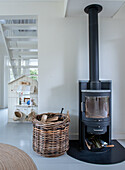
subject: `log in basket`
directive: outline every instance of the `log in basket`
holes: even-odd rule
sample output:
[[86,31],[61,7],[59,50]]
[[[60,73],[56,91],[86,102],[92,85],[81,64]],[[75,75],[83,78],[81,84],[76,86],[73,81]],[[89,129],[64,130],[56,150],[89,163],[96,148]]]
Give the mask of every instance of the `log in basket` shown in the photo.
[[[36,116],[33,120],[33,150],[39,154],[46,157],[54,157],[62,155],[69,149],[69,126],[70,118],[68,112],[66,113],[68,114],[52,113],[44,113]],[[58,115],[59,119],[61,115],[61,117],[62,118],[57,121],[51,122],[42,122],[41,119],[43,115],[47,115],[47,117],[57,117]]]

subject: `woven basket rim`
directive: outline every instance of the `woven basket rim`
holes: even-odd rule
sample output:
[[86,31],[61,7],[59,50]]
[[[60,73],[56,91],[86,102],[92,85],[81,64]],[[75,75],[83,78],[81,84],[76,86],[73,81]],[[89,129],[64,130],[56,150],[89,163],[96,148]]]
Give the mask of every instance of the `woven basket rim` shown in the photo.
[[[56,126],[60,124],[62,124],[66,122],[70,122],[70,118],[68,114],[63,114],[65,113],[61,114],[59,113],[47,112],[49,113],[44,113],[36,115],[32,122],[33,124],[37,124],[37,126]],[[43,124],[43,122],[36,119],[37,116],[47,115],[48,114],[60,115],[64,117],[64,120],[55,122],[44,122]]]

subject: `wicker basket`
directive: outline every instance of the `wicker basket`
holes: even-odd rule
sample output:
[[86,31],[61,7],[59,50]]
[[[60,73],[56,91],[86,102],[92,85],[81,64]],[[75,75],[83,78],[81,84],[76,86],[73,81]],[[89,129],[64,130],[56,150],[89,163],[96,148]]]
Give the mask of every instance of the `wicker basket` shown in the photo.
[[40,121],[42,116],[43,115],[53,116],[54,115],[61,115],[58,113],[44,113],[44,114],[37,115],[33,120],[33,150],[39,154],[46,157],[54,157],[62,155],[69,149],[69,123],[70,121],[69,114],[62,114],[63,119],[62,121],[43,123]]

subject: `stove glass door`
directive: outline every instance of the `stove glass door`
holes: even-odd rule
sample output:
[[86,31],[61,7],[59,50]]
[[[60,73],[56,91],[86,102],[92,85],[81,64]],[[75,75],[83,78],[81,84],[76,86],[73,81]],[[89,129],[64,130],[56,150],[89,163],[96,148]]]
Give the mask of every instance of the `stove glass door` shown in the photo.
[[86,118],[105,118],[109,117],[109,96],[100,96],[102,97],[98,96],[100,97],[92,96],[86,96],[85,99],[85,114]]

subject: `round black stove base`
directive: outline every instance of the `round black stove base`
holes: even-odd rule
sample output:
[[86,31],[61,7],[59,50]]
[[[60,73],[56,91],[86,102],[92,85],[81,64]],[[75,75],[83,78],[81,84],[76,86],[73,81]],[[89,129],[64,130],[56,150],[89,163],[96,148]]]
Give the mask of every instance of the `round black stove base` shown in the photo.
[[112,164],[119,163],[125,161],[125,148],[116,140],[112,140],[112,144],[116,145],[113,147],[115,148],[110,148],[112,149],[105,151],[107,152],[93,152],[85,150],[80,150],[79,145],[79,141],[77,140],[70,140],[70,147],[68,151],[67,152],[68,155],[72,157],[81,161],[82,161],[95,164]]

